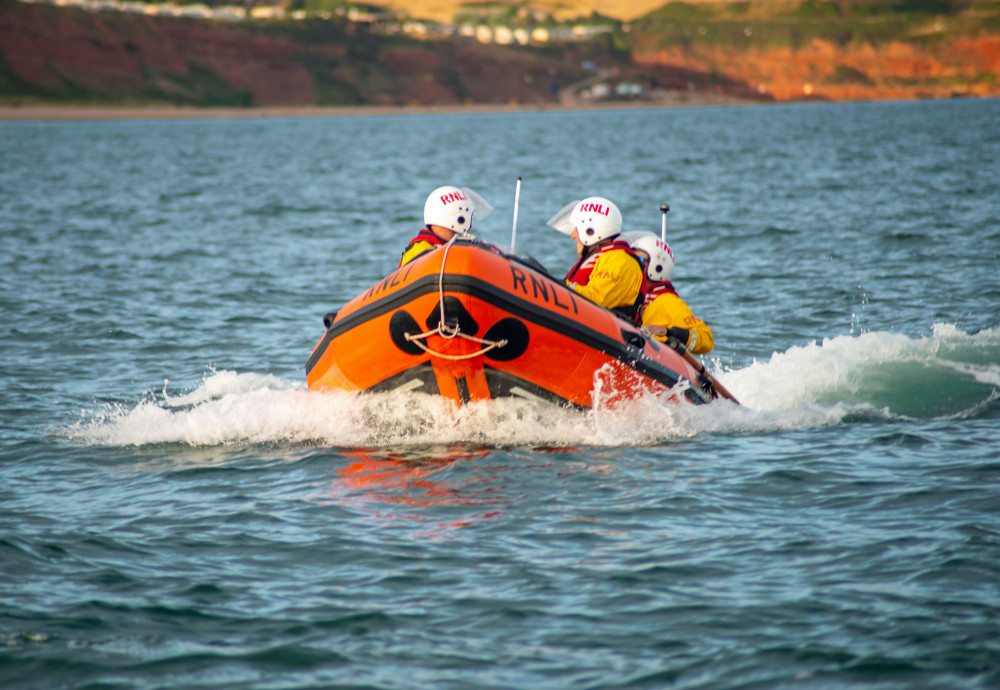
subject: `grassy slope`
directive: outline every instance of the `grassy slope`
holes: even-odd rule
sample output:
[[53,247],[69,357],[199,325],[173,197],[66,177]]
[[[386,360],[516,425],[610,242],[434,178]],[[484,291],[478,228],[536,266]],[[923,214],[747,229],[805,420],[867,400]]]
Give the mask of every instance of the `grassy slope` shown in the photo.
[[972,2],[961,0],[898,0],[894,3],[806,1],[769,14],[747,3],[695,4],[673,2],[635,22],[628,38],[633,55],[639,60],[722,72],[735,79],[755,85],[780,99],[809,96],[841,100],[1000,95],[1000,1]]

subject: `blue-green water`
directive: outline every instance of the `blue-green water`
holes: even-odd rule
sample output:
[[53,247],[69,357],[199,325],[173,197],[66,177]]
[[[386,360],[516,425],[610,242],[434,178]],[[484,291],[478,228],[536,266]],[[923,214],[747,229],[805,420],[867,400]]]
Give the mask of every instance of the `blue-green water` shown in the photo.
[[[1000,101],[941,102],[514,114],[0,124],[0,681],[2,688],[996,688],[1000,675]],[[713,326],[717,347],[705,361],[744,406],[673,407],[652,400],[583,414],[507,401],[452,410],[432,398],[309,393],[303,365],[323,330],[321,317],[393,269],[431,189],[446,182],[473,187],[497,208],[476,230],[486,241],[509,245],[516,177],[523,177],[516,244],[558,273],[573,263],[573,243],[543,224],[569,200],[599,193],[619,203],[628,229],[659,230],[659,204],[669,202],[668,235],[677,256],[676,283],[691,307]]]

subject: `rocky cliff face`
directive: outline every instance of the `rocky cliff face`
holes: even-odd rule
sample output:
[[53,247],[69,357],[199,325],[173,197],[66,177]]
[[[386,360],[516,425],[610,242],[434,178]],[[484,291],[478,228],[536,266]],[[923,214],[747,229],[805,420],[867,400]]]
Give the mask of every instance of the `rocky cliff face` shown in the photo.
[[283,24],[236,23],[80,10],[0,0],[0,98],[53,102],[126,103],[160,102],[193,105],[259,105],[443,104],[553,101],[560,87],[588,76],[578,60],[567,62],[563,56],[506,49],[469,42],[436,43],[396,40],[370,35],[351,22],[291,22]]
[[843,99],[897,99],[1000,95],[1000,35],[984,32],[918,47],[910,43],[838,45],[815,39],[798,48],[728,48],[690,41],[647,49],[641,36],[632,41],[632,56],[592,43],[542,49],[483,45],[467,40],[424,42],[374,35],[349,22],[307,21],[276,23],[238,23],[81,10],[0,0],[0,98],[8,102],[60,102],[117,104],[169,103],[202,106],[346,105],[428,105],[573,102],[576,84],[634,82],[646,86],[645,97],[668,102],[703,99],[780,100],[810,98]]
[[788,47],[768,49],[752,48],[745,50],[694,45],[636,54],[635,58],[640,64],[682,66],[692,70],[722,73],[735,80],[743,82],[778,100],[817,98],[833,100],[902,100],[919,98],[980,97],[1000,97],[1000,35],[984,34],[959,37],[919,47],[911,43],[893,41],[877,46],[867,43],[839,46],[829,41],[814,39],[796,50]]
[[6,95],[33,96],[43,100],[124,101],[158,100],[212,104],[239,104],[250,99],[265,103],[310,103],[316,99],[316,85],[305,68],[295,59],[299,50],[290,40],[281,36],[247,31],[237,25],[181,20],[166,21],[150,17],[115,13],[92,13],[74,9],[27,5],[4,1],[0,8],[0,47]]

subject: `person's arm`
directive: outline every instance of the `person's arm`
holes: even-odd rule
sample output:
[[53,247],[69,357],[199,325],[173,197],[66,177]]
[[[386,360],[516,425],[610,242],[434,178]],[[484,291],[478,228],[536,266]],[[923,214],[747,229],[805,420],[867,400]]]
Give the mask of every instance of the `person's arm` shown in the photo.
[[572,288],[580,294],[609,309],[632,305],[637,298],[642,281],[642,273],[638,263],[625,251],[611,251],[598,258],[592,271],[587,286],[571,285]]
[[[656,299],[643,310],[642,317],[643,328],[650,332],[658,341],[665,342],[670,334],[677,338],[694,354],[704,354],[714,349],[714,340],[710,327],[693,314],[684,301],[677,295],[666,293]],[[681,337],[681,331],[687,331],[686,337]]]

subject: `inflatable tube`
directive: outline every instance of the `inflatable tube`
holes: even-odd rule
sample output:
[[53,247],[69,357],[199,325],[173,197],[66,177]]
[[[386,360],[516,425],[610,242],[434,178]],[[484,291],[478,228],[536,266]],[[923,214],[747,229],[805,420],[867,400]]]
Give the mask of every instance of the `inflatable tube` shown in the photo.
[[676,351],[645,336],[634,324],[586,299],[529,262],[474,241],[458,240],[421,256],[380,280],[325,320],[328,327],[306,363],[306,378],[310,390],[379,391],[403,390],[437,394],[461,403],[510,396],[544,400],[584,408],[592,407],[597,375],[617,396],[632,397],[644,391],[663,392],[676,388],[676,395],[696,404],[710,401],[715,395],[710,383]]

